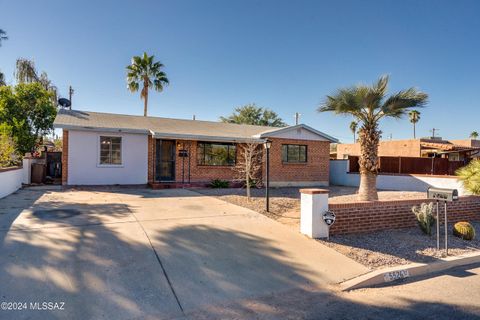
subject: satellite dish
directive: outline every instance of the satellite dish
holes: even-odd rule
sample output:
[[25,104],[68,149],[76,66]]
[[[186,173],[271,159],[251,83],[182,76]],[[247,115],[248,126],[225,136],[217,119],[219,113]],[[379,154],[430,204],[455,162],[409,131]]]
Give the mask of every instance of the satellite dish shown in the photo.
[[58,104],[64,108],[69,108],[71,105],[71,101],[68,99],[64,98],[60,98],[59,100],[58,98]]

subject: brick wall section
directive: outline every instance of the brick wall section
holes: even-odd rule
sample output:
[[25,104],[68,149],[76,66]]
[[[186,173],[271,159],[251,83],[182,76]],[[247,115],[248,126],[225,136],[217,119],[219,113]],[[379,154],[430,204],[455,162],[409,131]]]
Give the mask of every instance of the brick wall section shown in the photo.
[[[417,206],[424,202],[429,203],[429,200],[425,199],[421,200],[382,201],[359,203],[330,204],[328,208],[336,214],[336,222],[330,229],[331,234],[344,234],[359,233],[417,226],[417,222],[415,217],[411,210],[412,206]],[[467,197],[461,197],[458,202],[447,203],[448,217],[448,221],[452,223],[460,221],[465,221],[480,220],[480,197],[469,196]],[[440,221],[443,221],[443,203],[440,203]]]
[[[328,182],[329,178],[329,142],[324,141],[291,140],[289,139],[271,139],[272,143],[270,154],[270,181],[319,181]],[[197,164],[197,141],[176,140],[176,153],[175,182],[182,182],[182,176],[184,181],[188,183],[189,171],[190,165],[190,182],[207,183],[214,179],[230,180],[231,181],[238,179],[237,174],[232,166],[205,166]],[[282,144],[298,144],[307,145],[308,160],[307,163],[292,164],[293,163],[283,163],[281,157],[281,148]],[[152,183],[155,176],[155,139],[149,137],[148,174],[148,182]],[[190,156],[185,158],[178,157],[179,151],[186,148]],[[237,148],[237,158],[239,153]]]
[[149,184],[153,183],[154,182],[155,172],[155,140],[150,134],[148,137],[148,145],[147,143],[148,152],[147,150],[148,156],[147,155],[148,170],[147,179]]
[[[177,140],[176,155],[176,182],[182,182],[182,174],[185,182],[188,182],[189,168],[189,160],[190,162],[190,182],[203,182],[207,183],[214,179],[231,180],[229,181],[235,180],[237,176],[233,166],[205,166],[197,164],[197,141],[189,141]],[[184,158],[178,157],[179,151],[184,148],[189,151],[190,159],[187,157]],[[238,149],[237,151],[237,158],[238,156]]]
[[[277,139],[271,138],[272,144],[270,151],[270,178],[272,182],[279,181],[283,182],[287,181],[298,182],[302,181],[309,182],[316,182],[318,181],[329,182],[329,162],[330,142],[326,141],[299,140],[283,139]],[[290,144],[307,145],[307,163],[282,163],[282,144]]]
[[69,131],[64,129],[63,131],[62,144],[62,160],[61,158],[62,164],[62,185],[67,185],[68,183],[68,155],[69,147],[68,149],[69,143]]

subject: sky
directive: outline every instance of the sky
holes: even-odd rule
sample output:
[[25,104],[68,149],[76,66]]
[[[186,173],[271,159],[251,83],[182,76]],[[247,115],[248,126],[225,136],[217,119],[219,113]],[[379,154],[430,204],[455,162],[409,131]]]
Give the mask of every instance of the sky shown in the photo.
[[[421,111],[421,119],[417,126],[417,136],[430,136],[432,127],[439,129],[437,135],[450,139],[467,138],[472,130],[480,131],[479,104],[475,97],[480,90],[480,1],[401,0],[323,1],[240,0],[102,1],[45,0],[41,1],[0,0],[0,28],[6,31],[9,38],[0,48],[0,70],[7,76],[7,82],[14,84],[14,65],[18,57],[33,59],[39,71],[46,71],[64,97],[68,97],[68,85],[74,88],[73,109],[143,115],[143,104],[138,94],[127,91],[125,69],[133,56],[147,52],[163,63],[170,82],[163,92],[151,92],[149,96],[149,115],[163,117],[211,120],[230,114],[235,107],[251,103],[274,110],[289,124],[294,124],[294,114],[299,111],[302,122],[346,142],[351,142],[353,138],[348,126],[353,118],[315,112],[326,96],[339,88],[362,83],[369,84],[385,73],[390,76],[390,93],[414,86],[430,95],[428,106]],[[407,139],[413,136],[412,125],[405,119],[382,121],[383,139]]]

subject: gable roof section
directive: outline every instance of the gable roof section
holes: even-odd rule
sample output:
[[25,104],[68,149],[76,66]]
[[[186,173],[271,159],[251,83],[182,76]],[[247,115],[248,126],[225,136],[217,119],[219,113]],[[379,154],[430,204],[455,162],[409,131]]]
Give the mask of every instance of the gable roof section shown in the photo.
[[298,132],[304,130],[315,136],[319,138],[318,140],[325,140],[336,144],[339,140],[329,135],[315,129],[307,125],[303,124],[298,124],[298,125],[280,128],[276,128],[262,133],[257,137],[261,138],[276,137],[280,137],[284,136],[289,133]]
[[[127,115],[60,109],[54,123],[55,128],[83,130],[91,130],[147,134],[151,134],[159,138],[170,138],[215,141],[250,141],[252,140],[263,141],[266,136],[273,136],[277,132],[283,132],[283,130],[291,130],[299,126],[280,128],[264,126],[243,125],[210,121],[192,120]],[[305,125],[298,125],[319,135],[330,141],[336,141],[337,140],[312,128]]]

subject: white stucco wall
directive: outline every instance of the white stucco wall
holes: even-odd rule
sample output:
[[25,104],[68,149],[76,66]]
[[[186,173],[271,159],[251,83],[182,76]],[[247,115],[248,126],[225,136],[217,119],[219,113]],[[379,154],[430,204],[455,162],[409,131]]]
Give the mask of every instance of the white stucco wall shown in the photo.
[[21,168],[5,171],[0,172],[0,198],[7,196],[21,188],[24,175],[24,170]]
[[[445,176],[445,177],[421,175],[377,175],[377,188],[385,190],[414,191],[426,192],[429,186],[441,188],[457,189],[460,196],[468,194],[463,187],[462,183],[454,177]],[[330,160],[330,184],[333,185],[349,186],[358,187],[360,179],[359,174],[355,173],[348,173],[348,160]]]
[[[126,184],[146,184],[148,171],[148,136],[141,134],[115,133],[105,132],[83,131],[69,130],[68,155],[68,185],[103,185]],[[122,137],[122,165],[116,166],[107,166],[99,165],[99,143],[100,136],[117,136]]]

